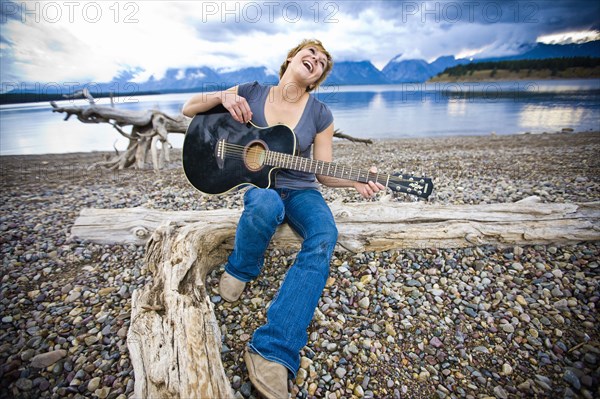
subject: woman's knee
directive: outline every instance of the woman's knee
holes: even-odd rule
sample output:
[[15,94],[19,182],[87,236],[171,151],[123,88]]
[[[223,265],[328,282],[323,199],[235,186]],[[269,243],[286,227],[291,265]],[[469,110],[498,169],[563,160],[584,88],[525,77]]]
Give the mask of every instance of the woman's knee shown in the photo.
[[338,238],[338,231],[335,223],[328,223],[323,225],[319,235],[321,238],[322,243],[333,249],[337,242]]
[[305,242],[307,244],[314,249],[316,249],[318,253],[322,253],[325,257],[330,257],[332,254],[338,238],[338,231],[335,223],[325,223],[320,225],[318,229],[311,232],[311,233]]
[[283,220],[285,215],[283,202],[276,191],[269,189],[250,188],[245,194],[244,199],[244,212],[251,214],[254,219],[262,220],[267,223],[273,223],[280,224]]
[[[305,254],[307,258],[302,267],[306,268],[316,273],[326,279],[329,274],[330,262],[335,246],[337,242],[338,232],[335,224],[328,224],[313,232],[304,242],[302,250]],[[311,261],[307,261],[309,257]]]

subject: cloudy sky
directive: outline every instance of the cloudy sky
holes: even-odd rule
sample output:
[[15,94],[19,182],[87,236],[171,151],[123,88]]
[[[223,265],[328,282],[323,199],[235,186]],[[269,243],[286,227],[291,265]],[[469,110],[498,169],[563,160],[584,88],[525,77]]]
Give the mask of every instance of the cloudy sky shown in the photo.
[[584,0],[490,1],[485,0],[445,1],[174,1],[74,1],[1,1],[0,32],[1,80],[4,85],[22,82],[107,82],[123,71],[136,71],[138,81],[143,81],[152,75],[159,79],[167,69],[204,66],[228,70],[251,66],[266,66],[275,72],[288,50],[304,38],[319,38],[337,60],[369,60],[380,69],[392,58],[401,53],[403,58],[421,58],[430,61],[442,55],[474,57],[509,55],[538,41],[550,43],[576,42],[600,39],[600,2]]

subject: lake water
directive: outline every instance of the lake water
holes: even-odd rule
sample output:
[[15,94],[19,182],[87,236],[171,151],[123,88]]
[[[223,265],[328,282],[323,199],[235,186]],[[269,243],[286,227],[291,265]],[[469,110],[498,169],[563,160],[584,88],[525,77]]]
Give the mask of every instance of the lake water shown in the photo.
[[[335,118],[335,126],[345,133],[356,137],[380,139],[469,135],[508,134],[554,132],[569,128],[579,131],[600,130],[600,79],[575,80],[460,83],[441,83],[359,86],[324,86],[316,95],[330,106]],[[74,117],[63,122],[64,114],[54,113],[48,102],[38,103],[4,105],[0,107],[0,155],[57,153],[112,150],[114,145],[120,150],[125,149],[128,141],[107,124],[83,124]],[[178,114],[183,104],[192,94],[186,93],[115,98],[115,107],[137,110],[159,109],[169,114]],[[169,139],[175,147],[181,147],[184,134],[172,134]],[[87,105],[84,100],[58,102],[61,105]],[[109,99],[98,99],[98,105],[109,105]]]

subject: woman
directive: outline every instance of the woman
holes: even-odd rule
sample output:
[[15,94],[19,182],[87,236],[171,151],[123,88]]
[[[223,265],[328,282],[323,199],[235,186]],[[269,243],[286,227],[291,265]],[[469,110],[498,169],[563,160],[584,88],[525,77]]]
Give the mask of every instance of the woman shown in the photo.
[[[233,252],[229,258],[219,284],[220,296],[227,301],[233,302],[239,298],[247,282],[257,277],[264,263],[264,253],[278,225],[285,221],[305,240],[295,262],[288,272],[278,292],[267,311],[267,323],[256,330],[244,356],[252,383],[267,398],[288,397],[288,371],[295,376],[300,362],[299,352],[307,342],[307,330],[328,277],[330,260],[338,235],[332,214],[318,189],[317,181],[329,187],[353,187],[363,196],[368,198],[384,188],[381,184],[372,182],[367,184],[295,171],[281,170],[276,175],[273,189],[250,188],[244,195],[244,210],[238,225]],[[221,92],[203,93],[194,96],[184,105],[183,113],[191,117],[222,103],[236,121],[245,123],[251,120],[258,126],[268,126],[281,123],[293,128],[297,137],[301,156],[310,157],[311,146],[313,159],[332,161],[333,117],[329,108],[310,94],[326,77],[332,67],[331,57],[319,40],[304,40],[289,52],[280,69],[280,82],[275,86],[263,86],[256,82],[239,85]]]

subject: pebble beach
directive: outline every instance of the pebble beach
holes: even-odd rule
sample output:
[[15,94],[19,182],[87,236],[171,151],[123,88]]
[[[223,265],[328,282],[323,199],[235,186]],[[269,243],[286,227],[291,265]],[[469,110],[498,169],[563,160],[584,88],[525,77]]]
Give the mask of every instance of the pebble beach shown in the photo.
[[[353,254],[336,250],[331,262],[330,276],[308,332],[309,340],[301,355],[301,368],[289,384],[292,398],[600,398],[600,241],[572,244],[498,247],[487,245],[464,248],[425,248]],[[144,246],[118,244],[101,245],[70,237],[70,229],[82,209],[141,207],[178,211],[242,207],[242,193],[207,197],[188,184],[181,167],[181,151],[173,149],[169,166],[157,173],[150,169],[114,171],[87,168],[107,156],[103,152],[0,157],[0,251],[2,256],[0,299],[0,398],[131,398],[135,379],[126,344],[133,292],[152,280],[144,262]],[[600,201],[600,133],[596,132],[379,140],[370,145],[335,140],[335,162],[368,168],[373,165],[386,172],[406,171],[434,178],[435,190],[429,201],[434,204],[512,203],[534,195],[549,203]],[[257,398],[241,356],[255,329],[264,322],[266,309],[296,254],[270,247],[262,275],[248,285],[238,303],[227,303],[217,295],[222,266],[209,273],[207,284],[223,336],[222,361],[237,398]],[[322,188],[326,201],[365,202],[354,190]],[[400,202],[416,200],[403,194],[392,200]]]

